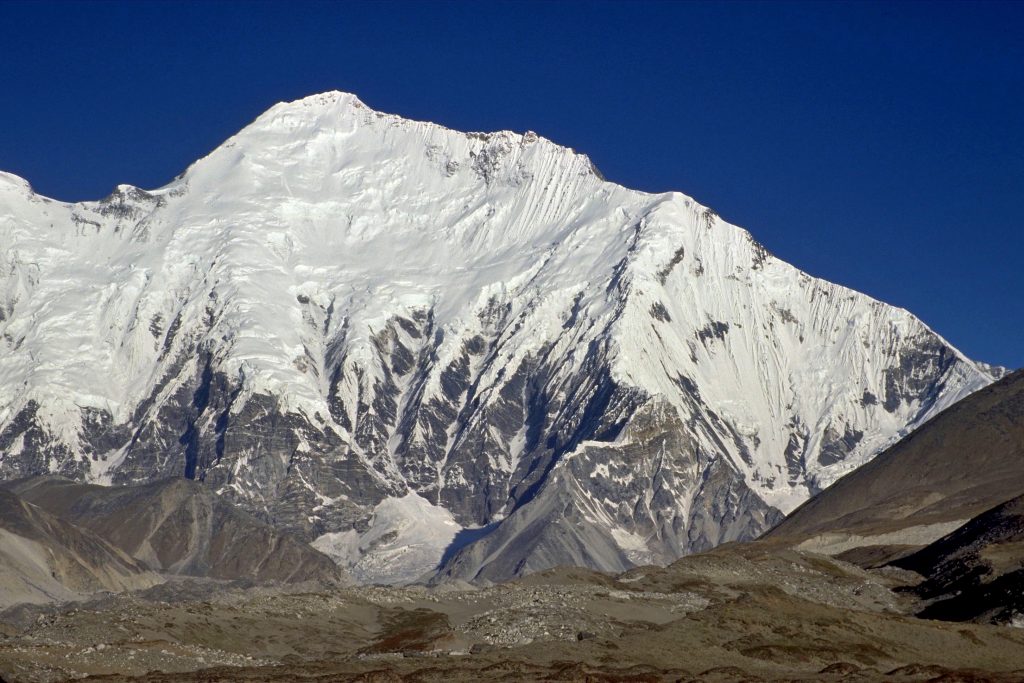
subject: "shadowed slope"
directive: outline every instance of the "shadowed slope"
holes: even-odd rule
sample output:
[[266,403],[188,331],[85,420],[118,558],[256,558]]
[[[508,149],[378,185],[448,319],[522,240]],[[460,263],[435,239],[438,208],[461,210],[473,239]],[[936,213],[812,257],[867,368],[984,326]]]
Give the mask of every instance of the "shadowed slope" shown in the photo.
[[1019,496],[976,517],[955,531],[914,554],[893,563],[897,566],[918,572],[927,578],[914,591],[923,598],[937,600],[920,612],[923,617],[956,620],[978,620],[1002,623],[1024,620],[1024,530],[1024,496]]

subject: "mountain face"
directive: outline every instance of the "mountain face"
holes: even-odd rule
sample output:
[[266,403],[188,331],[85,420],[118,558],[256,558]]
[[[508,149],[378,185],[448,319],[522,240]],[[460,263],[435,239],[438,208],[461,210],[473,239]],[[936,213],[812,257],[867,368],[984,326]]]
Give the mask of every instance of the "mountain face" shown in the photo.
[[175,476],[201,480],[227,501],[310,540],[378,580],[391,579],[378,551],[401,561],[403,576],[430,571],[443,559],[443,575],[498,578],[569,561],[612,571],[756,536],[808,497],[952,403],[991,382],[1001,371],[970,361],[907,312],[810,276],[774,258],[748,234],[682,194],[641,194],[603,180],[587,158],[530,133],[466,134],[373,111],[349,94],[330,93],[276,106],[167,186],[150,192],[124,185],[104,200],[69,205],[38,196],[20,178],[0,173],[0,475],[9,478],[48,473],[104,484],[134,484]]
[[1024,492],[1024,370],[1019,370],[960,401],[853,473],[846,476],[793,512],[785,521],[767,535],[766,542],[799,543],[816,551],[848,553],[847,560],[862,558],[873,565],[930,544],[984,512]]
[[162,573],[230,580],[245,579],[260,583],[316,581],[336,585],[346,582],[346,578],[332,560],[298,540],[245,514],[201,484],[183,479],[172,479],[134,486],[108,487],[80,483],[48,476],[15,481],[6,487],[26,501],[81,528],[92,532],[147,566]]

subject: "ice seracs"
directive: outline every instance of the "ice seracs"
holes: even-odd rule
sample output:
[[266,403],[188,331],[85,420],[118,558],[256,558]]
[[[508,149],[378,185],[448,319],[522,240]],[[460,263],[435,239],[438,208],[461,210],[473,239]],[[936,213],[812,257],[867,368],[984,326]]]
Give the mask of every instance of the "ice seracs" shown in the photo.
[[661,560],[759,532],[823,485],[867,460],[894,439],[1001,373],[969,360],[907,312],[810,276],[776,259],[746,233],[683,194],[643,194],[603,180],[586,157],[531,133],[468,134],[373,111],[350,94],[329,93],[275,106],[164,188],[150,192],[123,185],[103,201],[67,204],[40,197],[9,174],[0,181],[0,470],[7,477],[50,471],[110,483],[140,482],[176,474],[202,479],[227,499],[309,538],[367,537],[380,506],[413,495],[446,512],[461,527],[494,530],[447,560],[442,575],[499,577],[570,560],[599,568],[623,568],[640,556]]

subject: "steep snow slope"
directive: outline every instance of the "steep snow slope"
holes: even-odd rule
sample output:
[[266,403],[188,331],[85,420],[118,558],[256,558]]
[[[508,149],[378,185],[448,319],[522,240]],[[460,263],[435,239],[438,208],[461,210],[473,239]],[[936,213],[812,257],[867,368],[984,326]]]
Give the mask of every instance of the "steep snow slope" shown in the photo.
[[[140,482],[175,475],[199,478],[241,506],[309,538],[353,530],[365,535],[380,502],[414,492],[468,528],[503,523],[451,560],[459,575],[478,575],[500,540],[519,527],[552,539],[542,555],[528,543],[501,544],[516,560],[491,576],[569,560],[612,569],[753,536],[819,489],[962,396],[992,381],[999,372],[968,360],[908,313],[807,275],[772,257],[747,234],[684,195],[638,193],[604,181],[585,157],[530,133],[465,134],[372,111],[350,94],[330,93],[276,106],[167,186],[151,193],[123,185],[102,201],[66,205],[35,195],[22,179],[0,174],[0,472],[9,477],[51,472],[104,483]],[[575,515],[588,520],[559,534],[557,524]],[[597,542],[608,552],[573,551]]]

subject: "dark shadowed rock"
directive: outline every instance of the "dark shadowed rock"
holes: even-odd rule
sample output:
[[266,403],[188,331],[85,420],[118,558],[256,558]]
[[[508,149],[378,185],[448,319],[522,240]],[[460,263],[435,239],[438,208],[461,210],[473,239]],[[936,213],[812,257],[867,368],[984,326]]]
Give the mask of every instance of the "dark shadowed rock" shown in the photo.
[[962,621],[968,620],[991,621],[998,623],[1024,622],[1024,496],[1019,496],[976,517],[960,528],[912,555],[892,562],[896,566],[914,571],[924,576],[925,580],[913,590],[917,595],[932,602],[921,613],[922,617]]

